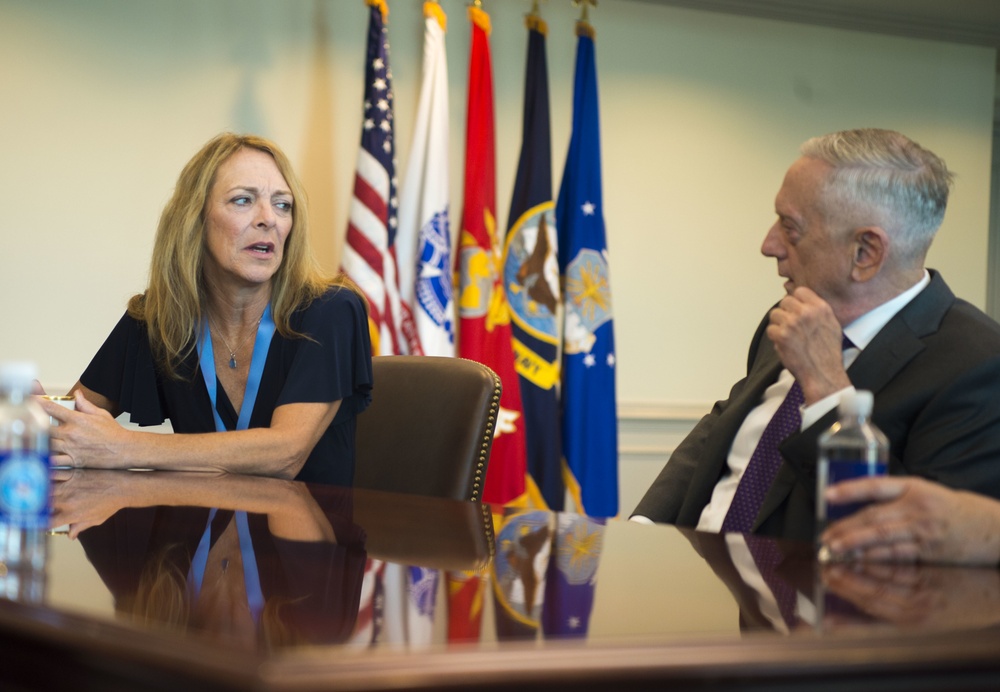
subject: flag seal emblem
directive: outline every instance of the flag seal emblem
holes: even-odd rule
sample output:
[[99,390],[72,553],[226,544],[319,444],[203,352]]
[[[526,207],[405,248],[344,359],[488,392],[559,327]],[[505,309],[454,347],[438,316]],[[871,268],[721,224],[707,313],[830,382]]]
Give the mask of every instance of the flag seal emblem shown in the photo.
[[544,575],[549,556],[553,530],[551,513],[544,511],[529,511],[506,517],[504,525],[497,537],[497,549],[494,564],[494,588],[501,606],[508,617],[520,622],[537,626],[539,616],[544,598]]
[[555,255],[556,239],[553,205],[548,203],[527,212],[507,234],[507,259],[504,264],[504,279],[512,315],[518,325],[533,336],[549,343],[558,344],[557,314],[559,295],[559,270]]
[[435,213],[422,230],[421,235],[425,241],[420,259],[420,270],[415,289],[416,297],[420,305],[437,326],[445,328],[451,333],[450,305],[453,299],[453,288],[448,266],[450,249],[448,237],[448,215],[445,211]]
[[571,353],[589,352],[594,342],[594,332],[612,319],[609,273],[607,260],[603,254],[591,248],[582,248],[567,267],[565,274],[565,303],[567,312],[566,337],[566,352]]

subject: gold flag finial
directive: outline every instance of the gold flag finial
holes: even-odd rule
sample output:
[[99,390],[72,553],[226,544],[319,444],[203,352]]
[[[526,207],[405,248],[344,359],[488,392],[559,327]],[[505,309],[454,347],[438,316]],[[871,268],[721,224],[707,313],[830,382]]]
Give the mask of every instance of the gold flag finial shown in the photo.
[[474,24],[478,26],[488,35],[491,33],[491,24],[489,15],[482,7],[481,0],[474,0],[469,4],[468,9],[469,18]]
[[592,6],[596,8],[597,4],[597,0],[572,0],[574,7],[581,7],[581,15],[579,21],[588,22],[588,7]]
[[539,0],[533,0],[531,12],[525,16],[525,24],[528,29],[538,31],[544,35],[547,35],[547,24],[541,17],[540,13]]

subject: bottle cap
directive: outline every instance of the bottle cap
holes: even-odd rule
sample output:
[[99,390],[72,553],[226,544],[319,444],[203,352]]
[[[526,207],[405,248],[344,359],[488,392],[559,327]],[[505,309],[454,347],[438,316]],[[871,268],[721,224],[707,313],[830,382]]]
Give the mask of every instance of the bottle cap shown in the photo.
[[0,363],[0,391],[10,391],[15,390],[30,391],[38,375],[37,366],[31,361],[7,361]]
[[841,396],[838,411],[841,416],[866,417],[870,417],[873,407],[873,396],[872,392],[865,390],[853,390],[845,392]]

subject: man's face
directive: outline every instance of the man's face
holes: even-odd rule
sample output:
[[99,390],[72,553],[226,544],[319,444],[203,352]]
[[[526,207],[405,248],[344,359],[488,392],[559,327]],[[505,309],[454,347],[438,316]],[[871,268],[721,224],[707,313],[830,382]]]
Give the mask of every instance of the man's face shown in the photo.
[[777,259],[779,275],[787,279],[784,286],[787,293],[791,294],[797,287],[809,287],[835,309],[847,299],[852,263],[852,250],[848,228],[830,228],[828,220],[823,218],[819,204],[822,185],[832,167],[816,159],[801,157],[789,168],[775,201],[777,220],[768,231],[761,249],[763,255]]

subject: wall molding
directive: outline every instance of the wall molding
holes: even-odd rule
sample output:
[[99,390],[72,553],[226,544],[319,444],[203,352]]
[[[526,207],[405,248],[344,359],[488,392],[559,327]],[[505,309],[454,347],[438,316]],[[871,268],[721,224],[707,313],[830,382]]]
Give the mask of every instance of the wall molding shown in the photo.
[[995,4],[960,0],[909,0],[905,2],[893,0],[642,0],[650,3],[831,27],[837,28],[994,47],[1000,46],[1000,2]]
[[677,446],[703,416],[711,410],[712,403],[697,404],[665,402],[661,403],[621,403],[618,407],[619,458],[645,460],[657,458],[665,461]]

